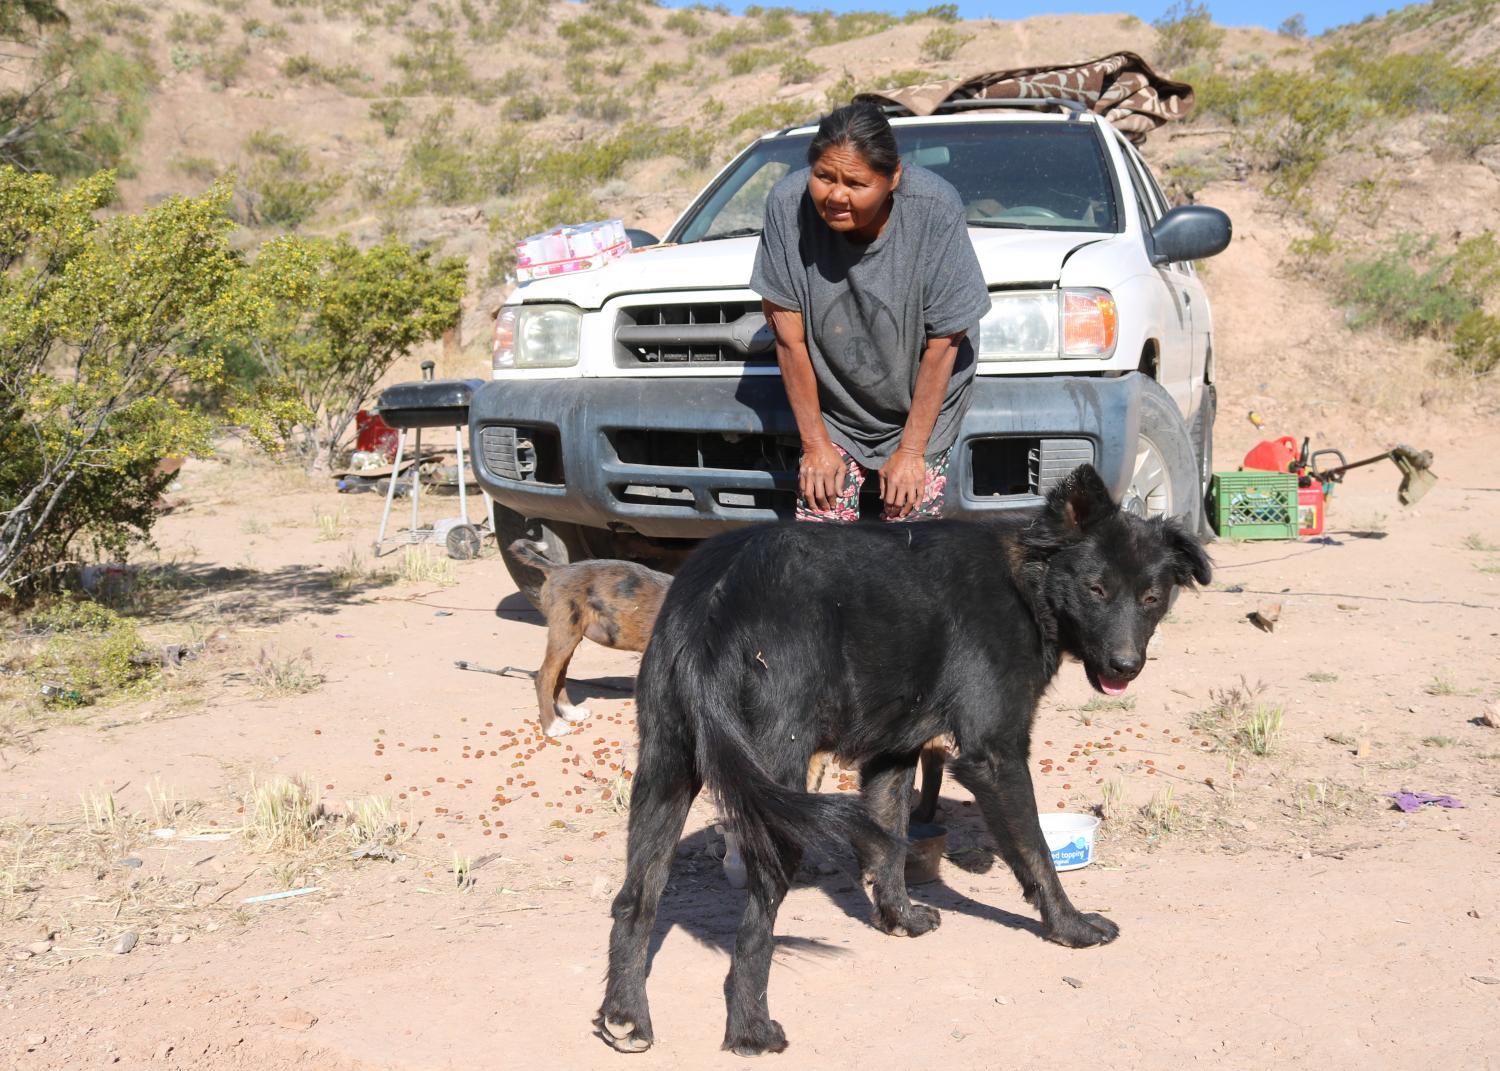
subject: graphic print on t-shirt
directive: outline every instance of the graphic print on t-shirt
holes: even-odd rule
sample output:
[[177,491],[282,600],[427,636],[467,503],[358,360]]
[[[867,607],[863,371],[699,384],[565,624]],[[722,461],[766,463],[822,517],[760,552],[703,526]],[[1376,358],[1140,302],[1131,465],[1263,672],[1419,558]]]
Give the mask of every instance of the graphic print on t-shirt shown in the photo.
[[865,293],[860,298],[850,291],[844,291],[824,310],[818,330],[818,343],[829,365],[843,373],[853,385],[866,389],[879,385],[890,376],[893,364],[892,354],[881,354],[881,339],[888,346],[901,336],[894,312],[873,294]]

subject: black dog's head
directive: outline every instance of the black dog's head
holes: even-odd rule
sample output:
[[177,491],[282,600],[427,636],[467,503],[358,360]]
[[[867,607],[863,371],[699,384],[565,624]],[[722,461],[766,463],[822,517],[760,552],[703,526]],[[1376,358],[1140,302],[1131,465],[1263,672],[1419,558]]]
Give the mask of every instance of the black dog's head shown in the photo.
[[1095,469],[1088,464],[1078,467],[1049,493],[1042,513],[1021,540],[1041,600],[1055,620],[1060,647],[1081,660],[1091,685],[1107,695],[1120,695],[1145,666],[1147,644],[1167,609],[1174,587],[1209,583],[1212,566],[1198,539],[1176,518],[1142,519],[1119,509]]

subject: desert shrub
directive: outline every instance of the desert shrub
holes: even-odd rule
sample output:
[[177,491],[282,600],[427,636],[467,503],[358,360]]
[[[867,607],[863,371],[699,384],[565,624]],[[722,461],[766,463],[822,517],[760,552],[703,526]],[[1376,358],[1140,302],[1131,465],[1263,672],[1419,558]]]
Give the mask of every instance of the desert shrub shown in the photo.
[[242,175],[239,191],[246,221],[252,224],[295,229],[314,215],[320,206],[336,194],[343,181],[337,176],[326,173],[312,163],[308,150],[285,135],[262,130],[254,132],[246,139],[245,148],[252,160]]
[[191,43],[205,46],[213,44],[223,33],[225,26],[224,20],[217,14],[201,16],[179,10],[172,15],[166,31],[166,40],[176,43]]
[[1474,375],[1490,374],[1500,367],[1500,317],[1489,315],[1482,310],[1476,309],[1470,311],[1456,326],[1453,347],[1453,361],[1457,370]]
[[632,39],[629,31],[601,15],[589,13],[561,23],[556,30],[567,44],[569,53],[591,54],[612,46],[619,46],[628,43]]
[[514,95],[507,101],[502,110],[503,118],[513,122],[534,122],[543,119],[548,113],[547,97],[539,93],[532,92]]
[[718,31],[706,39],[702,47],[704,52],[712,56],[720,56],[732,50],[753,44],[760,39],[757,29],[742,23]]
[[793,101],[771,102],[757,106],[739,114],[728,124],[727,135],[734,136],[748,132],[759,132],[784,127],[809,119],[807,104]]
[[690,38],[700,37],[705,31],[704,23],[699,15],[688,9],[679,9],[672,12],[663,22],[663,27]]
[[895,16],[880,12],[867,12],[853,11],[834,16],[827,12],[815,12],[808,15],[808,44],[814,47],[839,43],[872,35],[896,25],[899,21]]
[[289,57],[284,61],[281,70],[286,77],[294,80],[339,85],[359,81],[363,75],[361,69],[354,64],[346,63],[330,67],[306,54],[298,54]]
[[149,666],[132,660],[144,647],[134,622],[103,606],[87,600],[65,597],[41,605],[27,616],[24,631],[42,641],[40,648],[28,662],[29,674],[43,684],[61,685],[62,692],[51,701],[64,706],[86,706],[126,689],[152,672]]
[[1404,335],[1453,339],[1460,324],[1469,322],[1465,337],[1465,352],[1482,354],[1483,325],[1472,317],[1481,307],[1485,294],[1495,288],[1500,266],[1500,248],[1489,231],[1459,243],[1451,254],[1438,255],[1436,239],[1409,234],[1398,235],[1392,247],[1373,256],[1349,258],[1343,266],[1339,297],[1351,306],[1350,324],[1357,327],[1377,321]]
[[789,85],[811,82],[826,69],[804,56],[795,56],[782,63],[779,73],[779,80],[782,85]]
[[372,102],[368,109],[370,117],[380,123],[387,138],[393,138],[397,135],[400,124],[409,113],[406,104],[398,99],[386,99]]
[[450,29],[428,30],[418,28],[406,31],[409,48],[392,57],[392,63],[403,75],[398,87],[400,95],[420,95],[455,96],[468,94],[476,84],[467,63],[458,52],[456,34]]
[[651,64],[642,76],[639,85],[639,92],[648,98],[654,96],[660,85],[674,80],[680,75],[685,75],[691,72],[691,65],[685,69],[671,63],[660,60]]
[[1301,39],[1306,37],[1307,31],[1305,16],[1301,13],[1295,13],[1282,21],[1277,27],[1277,33],[1286,36]]
[[879,78],[874,84],[872,88],[877,89],[889,89],[902,88],[934,81],[937,77],[930,71],[919,68],[891,71]]
[[939,27],[928,33],[921,43],[920,58],[925,62],[945,62],[954,58],[963,45],[973,38],[973,34],[965,34],[949,27]]
[[574,105],[574,110],[580,117],[596,119],[609,123],[615,123],[628,119],[632,113],[633,109],[630,99],[626,96],[618,95],[612,91],[608,93],[581,96]]
[[1224,37],[1224,31],[1214,25],[1207,5],[1189,0],[1178,0],[1152,23],[1157,32],[1157,58],[1164,67],[1173,69],[1199,58],[1216,52]]
[[926,19],[933,19],[945,22],[957,22],[959,18],[958,4],[947,3],[933,6],[919,11],[915,10],[908,12],[902,20],[909,23]]
[[241,44],[234,47],[210,50],[201,60],[200,68],[205,78],[211,83],[221,88],[226,88],[236,83],[243,73],[250,54],[248,46]]
[[730,54],[726,62],[726,69],[730,75],[743,75],[764,67],[779,64],[790,58],[787,52],[780,49],[768,48],[748,48]]
[[[796,34],[796,27],[792,20],[795,11],[787,7],[775,7],[763,9],[746,8],[747,17],[755,18],[759,25],[759,35],[762,40],[788,40]],[[753,10],[757,13],[753,16],[749,14]]]
[[232,224],[224,212],[230,192],[222,185],[199,198],[172,197],[141,213],[95,218],[114,199],[115,177],[106,171],[63,189],[52,176],[0,169],[0,378],[0,589],[38,582],[80,542],[115,556],[150,533],[166,479],[155,471],[158,458],[206,454],[212,428],[206,416],[182,400],[186,385],[215,382],[222,370],[221,350],[212,344],[236,314],[227,301],[239,264],[228,242]]
[[280,430],[289,446],[311,470],[330,468],[352,433],[355,415],[394,361],[418,344],[435,339],[456,322],[467,279],[465,262],[455,257],[434,262],[429,251],[417,251],[391,239],[362,252],[346,239],[330,240],[283,237],[264,244],[241,281],[236,300],[243,312],[238,331],[250,342],[268,375],[258,386],[264,400],[296,403],[283,409]]

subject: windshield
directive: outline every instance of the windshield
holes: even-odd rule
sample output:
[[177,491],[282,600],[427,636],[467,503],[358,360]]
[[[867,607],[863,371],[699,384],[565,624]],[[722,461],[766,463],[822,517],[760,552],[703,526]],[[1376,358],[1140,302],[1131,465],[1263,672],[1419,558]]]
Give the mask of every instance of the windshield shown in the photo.
[[[918,164],[949,181],[961,195],[970,226],[985,227],[1104,232],[1118,231],[1116,200],[1100,141],[1091,124],[1044,122],[978,122],[895,126],[903,164]],[[670,240],[685,243],[759,234],[769,189],[790,171],[804,167],[811,134],[767,140],[753,146],[697,205]]]

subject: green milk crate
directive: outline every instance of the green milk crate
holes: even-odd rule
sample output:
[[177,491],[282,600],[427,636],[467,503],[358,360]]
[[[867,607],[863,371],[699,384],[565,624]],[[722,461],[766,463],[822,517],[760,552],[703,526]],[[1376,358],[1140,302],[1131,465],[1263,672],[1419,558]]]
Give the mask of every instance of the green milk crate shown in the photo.
[[1247,471],[1213,473],[1210,498],[1214,505],[1213,527],[1222,538],[1240,540],[1296,539],[1299,533],[1298,482],[1295,474],[1253,470]]

